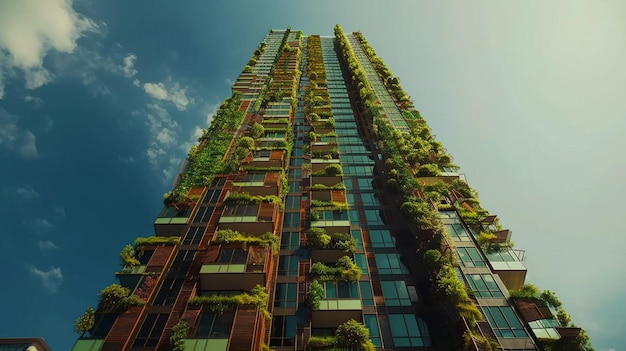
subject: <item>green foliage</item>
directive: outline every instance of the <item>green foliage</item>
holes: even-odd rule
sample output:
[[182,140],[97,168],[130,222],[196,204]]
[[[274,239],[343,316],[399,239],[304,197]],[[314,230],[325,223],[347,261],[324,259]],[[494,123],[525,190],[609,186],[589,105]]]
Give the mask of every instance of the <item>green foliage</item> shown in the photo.
[[120,253],[120,257],[122,261],[124,268],[130,268],[138,265],[141,263],[135,257],[135,251],[132,245],[129,244],[124,247]]
[[185,351],[186,348],[185,341],[189,333],[189,327],[187,322],[183,320],[179,320],[176,325],[172,326],[172,333],[169,340],[172,347],[172,351]]
[[437,275],[435,284],[434,285],[434,293],[441,298],[450,301],[455,304],[457,304],[468,301],[469,298],[465,286],[461,281],[453,267],[448,264],[442,266]]
[[539,298],[544,301],[549,305],[556,309],[557,309],[562,306],[562,302],[557,297],[555,292],[548,290],[544,290],[541,294]]
[[238,110],[241,102],[241,93],[235,91],[231,98],[226,99],[212,119],[211,126],[205,130],[203,135],[198,141],[205,141],[204,146],[192,155],[189,159],[189,166],[177,186],[172,192],[172,197],[176,200],[180,200],[188,191],[191,187],[209,185],[212,181],[214,176],[222,172],[224,165],[222,161],[223,156],[226,152],[233,137],[233,130],[237,128],[241,123],[245,114],[244,112]]
[[118,284],[112,284],[99,292],[99,303],[98,307],[101,312],[121,313],[131,306],[139,306],[145,304],[145,301],[141,300],[135,295],[129,296],[131,290]]
[[353,262],[351,258],[347,256],[342,256],[334,267],[328,266],[320,262],[316,262],[311,265],[311,274],[321,281],[343,280],[346,281],[356,281],[360,278],[362,273],[360,268]]
[[262,137],[265,133],[265,129],[262,124],[256,123],[254,123],[251,127],[248,133],[250,134],[248,135],[254,139],[258,139]]
[[510,292],[510,296],[512,297],[521,298],[536,299],[540,297],[540,293],[538,288],[535,285],[531,284],[525,284],[518,290],[511,290]]
[[323,169],[311,173],[311,175],[316,176],[338,176],[343,175],[343,170],[340,164],[330,164],[332,165],[328,165]]
[[268,299],[269,297],[264,287],[257,284],[251,291],[250,293],[245,292],[237,295],[219,295],[197,296],[189,300],[189,305],[204,305],[211,311],[215,313],[222,313],[226,310],[235,308],[239,305],[253,305],[258,307],[267,319],[271,317],[267,308]]
[[470,300],[467,301],[460,303],[456,305],[459,314],[468,320],[473,321],[484,319],[482,313],[478,307]]
[[279,250],[280,241],[279,237],[270,232],[264,234],[259,237],[249,235],[230,229],[223,229],[218,231],[211,241],[218,244],[227,243],[242,243],[245,248],[250,245],[259,245],[263,247],[271,246],[273,254],[277,254]]
[[369,338],[369,329],[364,325],[352,319],[338,326],[335,333],[337,345],[346,347],[351,350],[375,351],[375,347],[374,346]]
[[432,228],[439,219],[437,214],[430,204],[420,200],[415,201],[407,201],[402,204],[400,209],[404,216],[409,219],[416,223],[422,227],[428,228]]
[[240,147],[250,150],[254,148],[255,142],[253,138],[246,136],[239,138],[239,143],[238,143]]
[[423,256],[423,260],[426,267],[430,272],[438,272],[442,265],[442,256],[439,250],[434,249],[430,249],[425,252]]
[[311,189],[314,190],[344,190],[345,188],[345,186],[343,182],[340,182],[333,185],[329,186],[322,184],[315,184],[311,186]]
[[81,335],[93,328],[95,321],[95,312],[93,308],[89,307],[82,316],[75,320],[74,324],[74,328],[75,332]]
[[259,204],[263,202],[272,203],[276,203],[281,204],[282,200],[278,196],[274,195],[269,195],[265,196],[259,195],[252,195],[246,192],[232,192],[224,200],[224,204]]
[[320,228],[309,228],[307,235],[307,242],[311,247],[316,248],[321,248],[325,247],[330,244],[331,239],[330,235],[327,234],[324,229]]
[[482,248],[486,248],[490,244],[492,240],[497,239],[497,236],[494,234],[489,232],[485,232],[483,231],[478,235],[477,239],[478,243]]
[[563,307],[559,307],[558,309],[557,307],[557,318],[562,326],[570,326],[572,322],[571,323],[571,318],[569,314]]
[[308,347],[313,349],[318,348],[323,348],[326,350],[327,347],[331,346],[336,343],[336,337],[334,336],[320,336],[312,335],[309,339],[308,343]]
[[348,209],[348,204],[343,202],[329,201],[325,201],[312,199],[311,202],[311,206],[312,208],[316,208],[319,210],[339,210],[339,211]]
[[150,237],[140,237],[136,238],[134,243],[135,247],[143,246],[164,245],[176,245],[180,243],[180,237],[176,236],[164,237],[166,236],[152,236]]
[[323,286],[316,280],[313,280],[310,284],[310,290],[309,288],[310,297],[309,301],[310,301],[311,308],[314,310],[318,310],[320,306],[320,301],[324,298],[324,294],[325,295]]

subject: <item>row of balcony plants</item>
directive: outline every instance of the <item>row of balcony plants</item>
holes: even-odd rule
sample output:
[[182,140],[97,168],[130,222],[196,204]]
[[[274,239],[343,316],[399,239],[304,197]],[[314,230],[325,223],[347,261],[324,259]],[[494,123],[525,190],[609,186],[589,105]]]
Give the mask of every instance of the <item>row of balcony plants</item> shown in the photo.
[[188,157],[189,164],[186,171],[181,176],[178,184],[171,192],[164,194],[164,201],[166,205],[182,201],[192,187],[209,185],[216,174],[224,173],[224,164],[221,160],[227,151],[236,129],[239,127],[246,113],[239,110],[241,102],[241,93],[235,91],[232,96],[225,101],[213,117],[211,125],[208,129],[204,129],[203,134],[199,139],[200,144],[191,148]]
[[433,265],[432,277],[433,283],[432,292],[442,304],[453,306],[460,316],[474,322],[484,318],[473,300],[469,298],[465,286],[456,273],[454,266],[458,264],[452,241],[438,215],[436,207],[424,198],[422,188],[417,178],[421,176],[435,177],[440,175],[443,167],[456,167],[451,164],[451,159],[444,151],[440,143],[434,140],[428,127],[423,123],[410,123],[411,133],[401,133],[380,115],[380,108],[375,95],[370,86],[364,70],[343,30],[337,24],[335,32],[344,61],[353,79],[353,85],[357,90],[365,117],[379,139],[379,143],[384,155],[389,177],[387,183],[387,188],[397,194],[401,200],[401,211],[407,219],[415,224],[421,230],[431,230],[433,234],[425,247],[431,250],[425,259],[429,259],[431,255],[438,255],[437,265]]

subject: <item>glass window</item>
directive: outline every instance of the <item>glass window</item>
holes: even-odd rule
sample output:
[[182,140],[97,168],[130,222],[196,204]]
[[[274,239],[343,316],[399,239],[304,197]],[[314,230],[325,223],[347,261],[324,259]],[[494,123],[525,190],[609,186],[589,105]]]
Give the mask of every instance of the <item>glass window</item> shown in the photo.
[[274,307],[295,308],[297,303],[298,294],[297,287],[297,283],[276,283],[276,290],[274,302]]
[[378,347],[382,347],[381,338],[378,323],[377,316],[375,315],[364,315],[364,323],[369,330],[370,332],[370,337],[374,345]]
[[374,248],[391,248],[395,247],[395,238],[393,238],[388,230],[381,230],[373,229],[369,231],[371,243]]
[[204,313],[201,315],[197,334],[197,338],[206,338],[225,339],[229,338],[234,319],[234,312],[225,312],[220,314],[212,313]]
[[197,212],[195,216],[193,221],[194,223],[203,222],[208,222],[213,212],[214,208],[215,207],[200,207]]
[[202,203],[207,204],[212,204],[217,203],[217,201],[221,193],[221,190],[211,190],[209,189],[205,195],[202,201]]
[[297,330],[297,323],[296,316],[273,316],[272,321],[271,329],[270,346],[294,346]]
[[377,196],[375,193],[361,193],[361,197],[363,205],[366,206],[374,206],[378,207],[380,206],[380,202],[378,201]]
[[285,213],[283,227],[287,227],[300,228],[300,213],[296,212],[294,213]]
[[488,298],[500,298],[504,296],[494,279],[490,274],[467,274],[466,278],[471,288],[474,292],[477,297]]
[[462,248],[457,248],[457,252],[459,256],[461,263],[464,267],[485,267],[486,265],[480,254],[476,248],[472,247],[460,247]]
[[288,209],[299,209],[300,207],[301,196],[287,196],[286,200],[285,201],[285,208]]
[[367,259],[364,253],[356,253],[354,254],[355,264],[361,268],[362,272],[362,274],[368,274],[368,268]]
[[155,347],[162,333],[168,318],[169,318],[169,314],[148,314],[133,344],[133,347]]
[[483,307],[482,309],[497,337],[507,338],[528,337],[522,325],[510,306],[491,306],[487,307]]
[[404,281],[381,281],[381,284],[386,305],[389,306],[410,306],[411,304],[406,286]]
[[407,274],[408,270],[400,260],[399,254],[393,253],[386,253],[382,254],[375,254],[375,258],[378,269],[379,274]]
[[471,239],[468,234],[467,232],[461,223],[454,223],[452,224],[446,224],[446,227],[451,236],[453,240],[458,241],[471,241]]
[[374,306],[374,303],[372,289],[370,281],[360,281],[359,284],[361,295],[362,302],[364,306]]
[[187,232],[187,233],[184,238],[183,243],[185,245],[198,245],[200,242],[204,233],[206,226],[202,226],[200,227],[190,227]]
[[173,305],[176,299],[184,281],[182,278],[178,279],[173,279],[169,278],[165,279],[154,301],[153,305]]
[[388,315],[395,347],[409,347],[430,346],[430,342],[428,338],[423,338],[422,335],[428,336],[428,331],[424,329],[423,331],[419,328],[426,328],[424,323],[419,324],[414,314],[390,314]]
[[225,248],[221,250],[220,255],[217,261],[221,263],[240,264],[245,264],[247,260],[247,252],[241,248]]
[[291,250],[295,250],[299,249],[300,243],[300,233],[298,232],[283,232],[281,238],[281,249]]
[[366,208],[365,213],[367,222],[369,226],[382,225],[386,224],[385,223],[383,217],[384,217],[382,208],[381,210],[367,210]]
[[288,256],[280,256],[279,260],[278,269],[278,274],[280,275],[293,276],[297,276],[298,274],[299,259],[298,255],[290,255]]
[[363,242],[361,232],[361,231],[357,229],[355,230],[351,230],[351,234],[354,239],[355,239],[357,244],[356,245],[357,248],[363,248]]

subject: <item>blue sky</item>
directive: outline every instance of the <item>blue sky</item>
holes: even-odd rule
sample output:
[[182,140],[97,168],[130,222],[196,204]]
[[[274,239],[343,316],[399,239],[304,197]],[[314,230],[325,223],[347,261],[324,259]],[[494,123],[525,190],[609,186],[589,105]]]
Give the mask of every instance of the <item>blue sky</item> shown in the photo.
[[118,251],[136,237],[152,235],[152,222],[187,151],[218,105],[230,94],[230,85],[268,29],[290,27],[312,34],[331,35],[335,22],[348,31],[360,30],[395,74],[474,187],[481,195],[481,202],[511,230],[517,248],[526,250],[527,282],[556,291],[576,323],[588,329],[597,350],[619,350],[626,340],[620,326],[626,310],[624,278],[626,236],[619,230],[624,209],[626,159],[619,154],[626,149],[626,78],[625,3],[618,1],[435,2],[395,1],[382,5],[371,1],[262,2],[188,1],[183,5],[170,1],[0,0],[0,165],[0,197],[1,201],[0,270],[6,282],[0,290],[0,306],[8,322],[0,324],[0,336],[43,336],[55,350],[69,350],[75,339],[71,323],[89,306],[95,306],[98,290],[115,281],[113,272],[119,269]]

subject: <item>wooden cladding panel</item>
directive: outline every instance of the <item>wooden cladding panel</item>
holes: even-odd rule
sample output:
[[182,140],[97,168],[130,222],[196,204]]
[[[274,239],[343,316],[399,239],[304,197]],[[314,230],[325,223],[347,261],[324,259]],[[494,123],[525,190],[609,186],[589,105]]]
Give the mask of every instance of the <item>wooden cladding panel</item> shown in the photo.
[[256,309],[245,309],[241,308],[237,310],[230,337],[229,351],[246,351],[253,350],[256,337],[257,325],[259,318],[258,313]]

